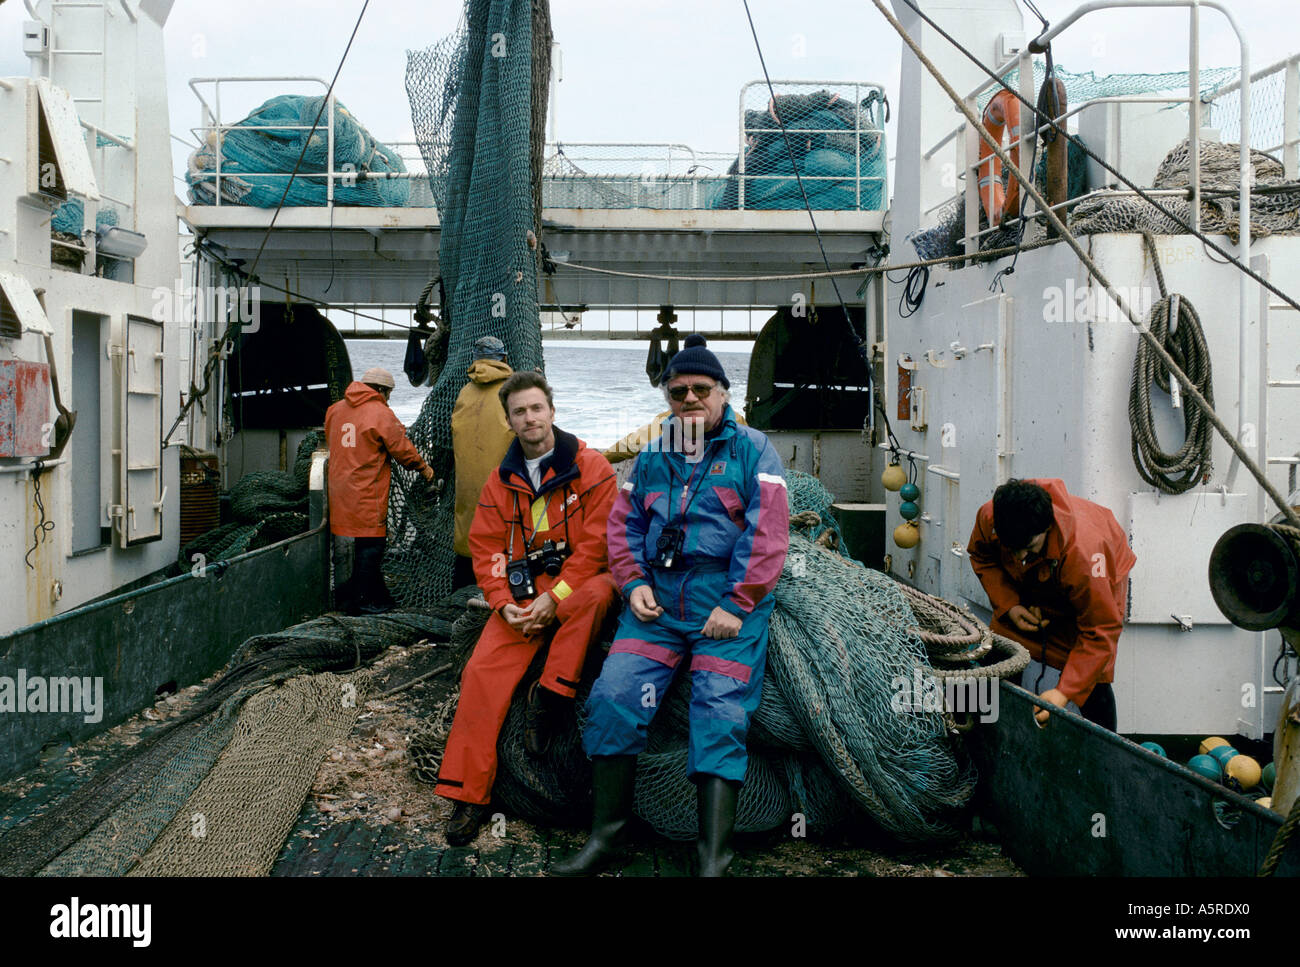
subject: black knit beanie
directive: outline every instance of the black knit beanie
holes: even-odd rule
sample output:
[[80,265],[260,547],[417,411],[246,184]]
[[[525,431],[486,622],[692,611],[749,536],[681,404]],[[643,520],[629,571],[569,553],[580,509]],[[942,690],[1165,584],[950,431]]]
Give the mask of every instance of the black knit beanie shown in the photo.
[[729,380],[715,354],[706,348],[708,340],[702,335],[695,332],[686,336],[683,349],[673,356],[661,379],[661,384],[678,375],[702,375],[710,377],[718,382],[726,389],[730,388]]

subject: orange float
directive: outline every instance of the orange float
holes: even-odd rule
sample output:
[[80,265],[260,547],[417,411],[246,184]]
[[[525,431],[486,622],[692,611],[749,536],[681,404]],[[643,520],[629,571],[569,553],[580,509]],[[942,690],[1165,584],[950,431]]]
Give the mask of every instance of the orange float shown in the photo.
[[[1002,183],[1003,166],[987,142],[981,140],[979,159],[979,192],[981,204],[991,225],[999,226],[1008,215],[1018,215],[1020,186],[1016,178],[1011,178],[1005,190]],[[1000,144],[1005,132],[1010,131],[1010,159],[1019,167],[1020,103],[1010,91],[1002,90],[991,99],[984,111],[982,121],[985,130]]]

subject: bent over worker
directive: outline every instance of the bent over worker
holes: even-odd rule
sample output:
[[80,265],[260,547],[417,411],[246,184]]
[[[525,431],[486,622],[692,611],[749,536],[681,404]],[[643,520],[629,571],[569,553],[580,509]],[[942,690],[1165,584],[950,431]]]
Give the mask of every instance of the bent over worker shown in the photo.
[[536,654],[553,631],[541,678],[530,687],[524,738],[528,754],[544,753],[557,717],[576,694],[589,646],[596,639],[618,592],[607,574],[606,524],[617,491],[615,474],[606,460],[579,439],[553,426],[554,414],[551,388],[539,374],[519,371],[503,382],[498,395],[516,436],[499,467],[485,482],[468,537],[477,582],[493,610],[463,673],[460,695],[435,792],[456,802],[446,828],[447,842],[455,847],[472,841],[486,816],[497,767],[497,741],[513,695]]
[[436,476],[407,437],[405,429],[387,404],[395,382],[390,372],[375,366],[349,385],[342,399],[328,407],[325,417],[325,433],[330,454],[328,468],[330,528],[333,535],[355,539],[354,560],[346,611],[375,615],[392,609],[394,603],[384,583],[381,568],[385,545],[392,458],[430,481]]
[[[1087,719],[1114,732],[1118,723],[1112,686],[1119,638],[1126,612],[1127,578],[1136,560],[1124,532],[1108,508],[1069,493],[1060,479],[1009,480],[980,508],[968,548],[970,562],[990,601],[993,611],[992,630],[1022,643],[1036,660],[1061,672],[1058,685],[1043,691],[1039,697],[1062,709],[1072,701]],[[1047,710],[1035,713],[1040,722],[1047,721]]]
[[781,460],[760,431],[738,425],[729,403],[727,376],[702,337],[693,333],[667,367],[664,388],[673,413],[664,433],[641,452],[611,514],[608,531],[611,574],[627,599],[613,644],[589,698],[583,743],[593,763],[595,802],[592,832],[581,852],[552,868],[559,876],[592,874],[617,854],[631,810],[636,756],[645,748],[647,728],[679,667],[688,666],[691,679],[688,773],[699,789],[699,875],[720,877],[729,865],[738,791],[747,771],[747,729],[760,700],[774,590],[788,549],[788,501]]

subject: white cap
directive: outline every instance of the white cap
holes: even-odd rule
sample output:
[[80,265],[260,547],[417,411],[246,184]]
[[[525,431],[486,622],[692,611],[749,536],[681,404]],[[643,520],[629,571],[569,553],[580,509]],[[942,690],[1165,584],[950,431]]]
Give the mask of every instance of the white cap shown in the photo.
[[381,386],[391,389],[395,387],[395,382],[393,376],[386,370],[380,367],[372,367],[365,372],[360,381],[366,384]]

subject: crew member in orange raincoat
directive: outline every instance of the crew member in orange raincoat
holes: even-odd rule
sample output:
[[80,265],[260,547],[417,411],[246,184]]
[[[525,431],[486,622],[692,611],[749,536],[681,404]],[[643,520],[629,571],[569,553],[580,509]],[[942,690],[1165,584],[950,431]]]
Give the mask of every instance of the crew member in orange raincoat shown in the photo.
[[[968,548],[970,561],[989,598],[993,611],[992,631],[1023,643],[1034,659],[1061,671],[1059,684],[1041,693],[1040,697],[1061,708],[1073,701],[1087,719],[1113,731],[1116,727],[1116,709],[1112,687],[1118,642],[1126,612],[1127,577],[1137,559],[1110,509],[1068,493],[1061,479],[1009,480],[980,508]],[[1040,710],[1038,720],[1045,721],[1049,713]]]
[[343,398],[329,407],[325,416],[325,430],[330,454],[328,474],[331,534],[355,540],[353,572],[345,597],[350,598],[346,610],[368,614],[383,613],[394,606],[383,580],[381,566],[386,540],[386,524],[391,472],[390,457],[409,469],[418,470],[426,480],[434,480],[434,473],[405,434],[405,429],[387,403],[395,382],[389,371],[376,367],[366,371],[361,380],[350,383]]
[[619,592],[608,575],[605,527],[617,493],[616,476],[605,458],[574,436],[555,427],[551,388],[539,374],[525,371],[512,374],[498,392],[515,437],[498,469],[487,477],[468,537],[477,582],[493,612],[463,673],[460,697],[441,765],[436,793],[457,803],[446,826],[447,843],[458,847],[473,840],[486,815],[497,768],[496,746],[513,694],[555,624],[541,678],[529,688],[524,740],[526,750],[535,756],[544,752],[557,715],[576,695],[589,646],[595,641]]

